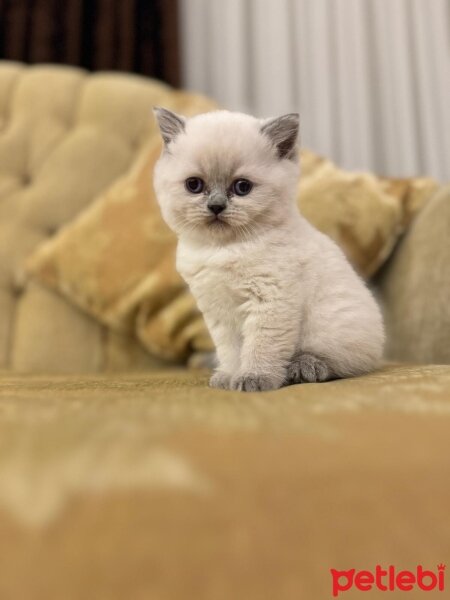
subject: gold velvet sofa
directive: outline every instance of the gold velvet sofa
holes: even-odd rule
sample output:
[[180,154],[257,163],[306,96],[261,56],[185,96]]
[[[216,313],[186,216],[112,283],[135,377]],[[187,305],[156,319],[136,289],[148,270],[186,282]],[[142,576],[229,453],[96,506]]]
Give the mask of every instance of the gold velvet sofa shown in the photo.
[[320,600],[331,597],[331,569],[373,569],[377,563],[412,570],[419,564],[431,569],[447,560],[450,550],[450,273],[450,190],[442,186],[428,201],[372,282],[383,306],[388,329],[387,364],[374,374],[349,380],[296,386],[262,394],[243,394],[207,389],[208,372],[183,368],[153,356],[129,333],[114,331],[26,274],[25,263],[36,247],[67,224],[128,169],[151,133],[150,106],[165,103],[172,90],[159,83],[129,75],[89,74],[75,69],[2,63],[0,70],[0,599],[235,599]]

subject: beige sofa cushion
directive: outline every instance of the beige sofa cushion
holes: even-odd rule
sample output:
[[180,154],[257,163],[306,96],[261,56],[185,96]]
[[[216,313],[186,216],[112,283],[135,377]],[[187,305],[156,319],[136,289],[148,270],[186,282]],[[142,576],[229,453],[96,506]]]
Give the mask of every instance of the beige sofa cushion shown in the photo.
[[450,186],[446,186],[437,193],[418,216],[392,258],[379,275],[378,282],[380,294],[383,301],[388,337],[387,350],[388,356],[396,360],[450,364]]

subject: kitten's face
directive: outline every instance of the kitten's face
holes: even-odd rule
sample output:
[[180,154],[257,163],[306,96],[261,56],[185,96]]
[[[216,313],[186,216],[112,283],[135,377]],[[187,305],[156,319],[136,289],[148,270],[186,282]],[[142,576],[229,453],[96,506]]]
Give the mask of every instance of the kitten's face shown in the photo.
[[166,222],[180,236],[190,236],[206,242],[224,242],[239,239],[248,239],[263,227],[273,227],[279,224],[293,202],[298,178],[298,164],[296,147],[298,131],[298,115],[294,114],[274,119],[262,121],[247,115],[222,111],[197,116],[187,120],[164,109],[155,110],[165,145],[164,150],[155,168],[154,187]]

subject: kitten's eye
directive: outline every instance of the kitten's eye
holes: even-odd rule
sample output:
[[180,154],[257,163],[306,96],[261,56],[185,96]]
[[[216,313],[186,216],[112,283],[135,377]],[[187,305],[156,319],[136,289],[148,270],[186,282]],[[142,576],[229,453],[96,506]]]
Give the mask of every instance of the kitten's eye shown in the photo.
[[185,182],[185,186],[187,190],[188,191],[193,194],[198,194],[202,192],[204,188],[204,182],[201,178],[195,177],[189,177]]
[[244,196],[250,193],[251,190],[253,186],[252,182],[246,179],[238,179],[234,181],[232,185],[232,189],[235,194],[239,196]]

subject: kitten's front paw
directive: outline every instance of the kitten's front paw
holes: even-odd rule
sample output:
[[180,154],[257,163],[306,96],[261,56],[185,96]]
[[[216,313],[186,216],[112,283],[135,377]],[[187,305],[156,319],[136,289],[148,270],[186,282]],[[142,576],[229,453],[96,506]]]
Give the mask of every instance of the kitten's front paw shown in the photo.
[[230,389],[238,391],[255,392],[272,390],[280,388],[282,386],[282,382],[280,383],[279,379],[268,375],[249,372],[239,374],[231,379]]
[[289,384],[323,382],[331,378],[331,372],[327,364],[321,359],[312,354],[306,353],[300,353],[293,359],[287,370],[287,380]]
[[221,389],[230,389],[230,384],[231,376],[223,371],[216,371],[211,377],[209,381],[210,387]]

